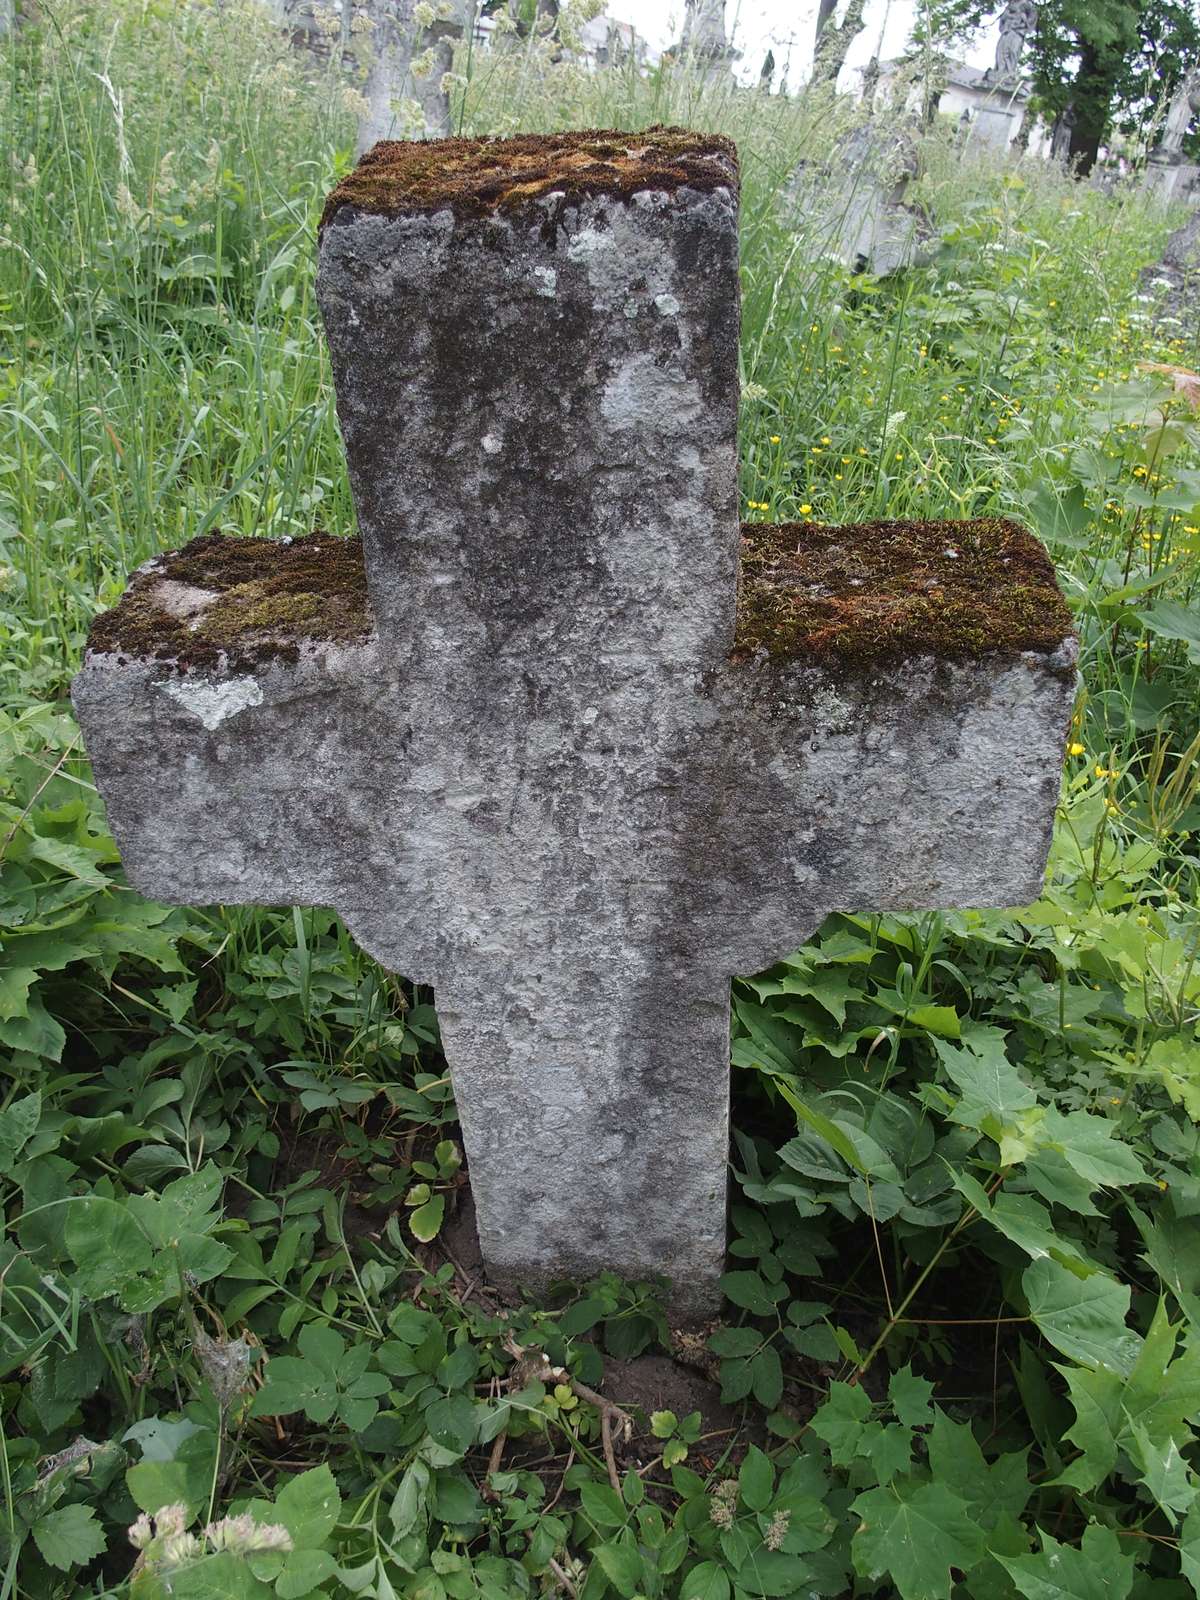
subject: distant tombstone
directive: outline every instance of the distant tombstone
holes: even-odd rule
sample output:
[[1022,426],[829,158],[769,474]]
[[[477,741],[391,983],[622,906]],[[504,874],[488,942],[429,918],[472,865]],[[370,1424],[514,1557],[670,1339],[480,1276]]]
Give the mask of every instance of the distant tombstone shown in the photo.
[[817,248],[834,254],[849,268],[884,276],[927,259],[932,230],[923,211],[905,198],[918,170],[918,137],[907,124],[887,125],[868,121],[841,137],[814,193],[802,186],[796,197]]
[[1065,166],[1070,163],[1072,137],[1077,114],[1073,103],[1069,103],[1055,120],[1052,131],[1050,156],[1052,160]]
[[1200,111],[1200,68],[1193,68],[1183,79],[1172,98],[1163,126],[1159,143],[1148,158],[1145,177],[1147,188],[1164,201],[1182,199],[1200,180],[1200,165],[1186,160],[1183,153],[1183,143],[1194,116]]
[[1076,646],[1048,556],[1028,533],[1003,520],[845,527],[738,525],[738,162],[729,141],[671,130],[378,146],[328,198],[320,232],[319,292],[362,539],[253,540],[209,535],[140,569],[119,607],[97,621],[73,694],[110,821],[133,885],[163,901],[335,905],[360,943],[388,968],[434,987],[489,1273],[536,1289],[559,1277],[666,1274],[681,1318],[712,1312],[724,1259],[729,1087],[729,976],[778,960],[834,910],[1024,903],[1040,892],[1075,681]]

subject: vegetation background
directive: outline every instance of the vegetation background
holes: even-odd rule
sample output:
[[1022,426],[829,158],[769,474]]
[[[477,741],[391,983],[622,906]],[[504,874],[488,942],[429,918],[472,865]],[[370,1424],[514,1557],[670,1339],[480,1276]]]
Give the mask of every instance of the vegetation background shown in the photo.
[[[602,1280],[515,1310],[497,1306],[464,1256],[466,1185],[431,996],[372,966],[327,912],[155,907],[126,888],[66,700],[88,624],[139,561],[211,528],[268,536],[353,526],[313,285],[315,217],[352,148],[355,90],[290,51],[246,0],[46,0],[43,19],[4,44],[0,348],[0,1185],[0,1597],[117,1596],[677,1597],[898,1595],[904,1600],[1176,1600],[1200,1589],[1200,979],[1196,901],[1200,768],[1200,460],[1194,330],[1157,315],[1164,282],[1142,277],[1172,224],[1133,184],[1104,193],[1036,161],[964,153],[938,128],[924,141],[920,197],[937,226],[936,259],[886,281],[850,276],[827,252],[814,193],[846,106],[822,91],[787,100],[662,74],[551,65],[540,42],[461,62],[454,111],[466,131],[681,122],[729,131],[744,156],[742,487],[747,517],[830,521],[1000,512],[1025,518],[1053,547],[1083,642],[1083,677],[1046,890],[1036,905],[1005,913],[835,917],[802,951],[735,988],[736,1199],[725,1317],[701,1338],[672,1335],[651,1285]],[[631,1417],[596,1402],[659,1353],[661,1382],[698,1401]]]

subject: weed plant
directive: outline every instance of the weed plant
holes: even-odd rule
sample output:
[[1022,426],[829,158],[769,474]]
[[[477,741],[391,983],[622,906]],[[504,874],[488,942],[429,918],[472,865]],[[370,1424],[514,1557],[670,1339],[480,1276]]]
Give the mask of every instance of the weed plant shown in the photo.
[[[702,1333],[669,1329],[657,1286],[603,1279],[515,1309],[494,1302],[464,1252],[465,1174],[431,995],[373,967],[327,911],[155,907],[126,888],[65,697],[91,615],[115,600],[132,565],[211,528],[268,536],[353,527],[313,286],[314,228],[323,195],[351,158],[357,89],[340,74],[291,51],[248,0],[42,0],[43,21],[4,43],[0,348],[0,1175],[7,1223],[0,1258],[0,1598],[362,1596],[691,1600],[879,1594],[909,1600],[1175,1600],[1200,1588],[1200,1008],[1196,899],[1200,772],[1200,451],[1194,330],[1163,320],[1152,264],[1172,222],[1131,184],[1106,194],[1032,159],[965,151],[937,128],[925,138],[917,197],[934,222],[931,261],[886,280],[850,273],[829,252],[829,161],[850,109],[816,92],[787,101],[664,73],[555,65],[545,41],[459,60],[454,115],[466,132],[683,121],[733,133],[744,158],[742,486],[748,518],[1017,515],[1048,540],[1078,620],[1084,665],[1049,873],[1039,901],[1011,912],[835,916],[803,950],[735,986],[735,1199],[725,1315]],[[594,1395],[609,1368],[666,1346],[687,1383],[608,1450]]]

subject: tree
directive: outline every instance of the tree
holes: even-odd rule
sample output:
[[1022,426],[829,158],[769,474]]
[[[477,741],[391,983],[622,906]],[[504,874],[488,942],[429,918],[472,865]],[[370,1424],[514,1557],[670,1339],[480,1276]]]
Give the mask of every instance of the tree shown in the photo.
[[[1026,67],[1032,82],[1031,110],[1069,133],[1068,156],[1081,175],[1091,172],[1101,144],[1115,132],[1134,133],[1145,130],[1156,108],[1164,104],[1200,53],[1200,24],[1187,0],[1040,0],[1036,26],[1026,45]],[[914,44],[934,43],[944,50],[961,41],[1001,11],[993,0],[932,0],[914,36]]]

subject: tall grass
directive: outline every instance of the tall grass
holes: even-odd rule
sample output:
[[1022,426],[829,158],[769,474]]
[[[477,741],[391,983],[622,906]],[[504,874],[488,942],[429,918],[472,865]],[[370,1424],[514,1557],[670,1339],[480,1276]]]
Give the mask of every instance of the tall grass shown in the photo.
[[[289,47],[254,0],[47,0],[44,24],[3,47],[3,240],[0,252],[0,644],[6,693],[15,700],[61,695],[93,611],[113,601],[132,565],[211,527],[271,536],[354,524],[313,289],[315,222],[323,195],[351,159],[356,95],[352,84]],[[1105,195],[1038,161],[963,150],[940,128],[925,138],[915,195],[934,222],[936,253],[930,264],[885,281],[851,274],[828,253],[829,211],[839,192],[837,140],[855,109],[822,91],[783,100],[670,70],[643,75],[627,64],[589,73],[535,46],[465,57],[454,116],[466,132],[683,121],[735,136],[744,163],[742,481],[746,516],[840,521],[892,516],[1024,515],[1052,540],[1084,628],[1089,694],[1080,744],[1122,748],[1136,764],[1157,733],[1181,751],[1193,732],[1197,671],[1186,646],[1143,636],[1132,597],[1111,599],[1144,577],[1156,596],[1191,604],[1197,577],[1198,455],[1189,417],[1176,407],[1169,472],[1147,420],[1163,383],[1134,373],[1136,360],[1195,360],[1195,338],[1156,332],[1138,277],[1164,241],[1171,220],[1134,186]]]

